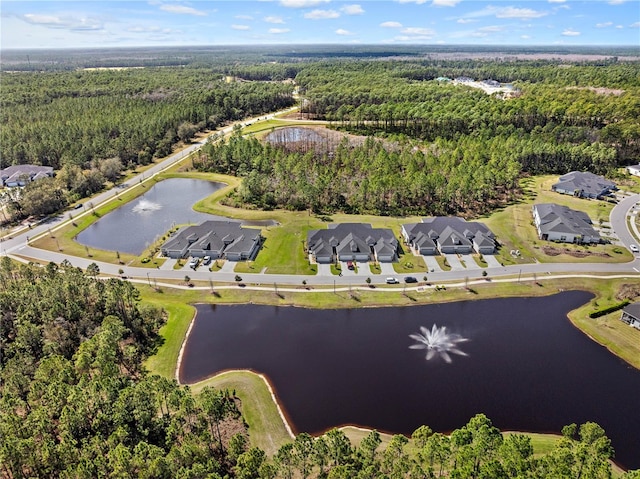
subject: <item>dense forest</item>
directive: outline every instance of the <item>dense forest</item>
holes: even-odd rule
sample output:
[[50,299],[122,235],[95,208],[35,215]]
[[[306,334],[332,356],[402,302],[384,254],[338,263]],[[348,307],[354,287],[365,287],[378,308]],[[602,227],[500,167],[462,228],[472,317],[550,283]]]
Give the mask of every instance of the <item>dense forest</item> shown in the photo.
[[228,122],[292,105],[292,86],[273,82],[225,83],[220,75],[203,68],[154,68],[148,69],[109,70],[45,73],[2,73],[3,92],[0,107],[0,117],[3,141],[0,145],[2,168],[14,164],[31,163],[47,165],[58,169],[67,164],[89,167],[91,163],[117,156],[124,165],[147,164],[155,157],[163,157],[171,152],[171,146],[179,140],[188,140],[197,131],[215,128]]
[[[414,431],[411,443],[406,436],[395,435],[387,446],[382,448],[380,435],[373,430],[356,447],[341,430],[334,429],[317,438],[303,432],[269,459],[263,450],[251,446],[235,392],[206,388],[198,395],[172,381],[146,373],[141,363],[158,345],[157,331],[164,319],[160,309],[140,305],[138,291],[128,282],[114,279],[100,280],[95,264],[85,272],[66,263],[56,266],[15,265],[5,256],[0,261],[0,336],[2,355],[0,359],[0,478],[46,477],[75,478],[115,477],[124,478],[320,478],[494,478],[610,478],[613,449],[602,428],[593,423],[564,427],[563,437],[551,451],[541,456],[534,456],[530,437],[520,434],[504,435],[481,413],[447,436],[423,426]],[[625,478],[639,478],[639,472],[629,472]]]
[[[244,182],[231,202],[237,206],[249,204],[263,208],[311,209],[316,211],[402,215],[419,214],[444,215],[448,214],[477,215],[513,199],[518,191],[518,179],[524,175],[561,174],[578,169],[612,177],[620,165],[637,162],[640,154],[640,64],[610,62],[565,64],[541,60],[501,62],[458,60],[353,61],[344,59],[319,61],[302,66],[295,79],[302,93],[301,116],[331,121],[331,127],[368,138],[365,142],[346,139],[327,148],[324,138],[311,148],[297,140],[275,141],[265,144],[239,138],[202,148],[203,155],[193,163],[198,169],[242,176]],[[446,76],[450,78],[461,76],[515,83],[521,94],[506,100],[473,88],[434,79]]]

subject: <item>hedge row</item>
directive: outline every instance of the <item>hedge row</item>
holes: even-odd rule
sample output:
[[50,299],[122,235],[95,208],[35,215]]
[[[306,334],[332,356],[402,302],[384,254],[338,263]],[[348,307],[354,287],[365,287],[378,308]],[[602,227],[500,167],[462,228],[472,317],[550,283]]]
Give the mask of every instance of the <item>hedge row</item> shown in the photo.
[[603,309],[595,311],[589,314],[589,318],[597,318],[621,309],[628,305],[630,302],[629,300],[625,300],[619,303]]

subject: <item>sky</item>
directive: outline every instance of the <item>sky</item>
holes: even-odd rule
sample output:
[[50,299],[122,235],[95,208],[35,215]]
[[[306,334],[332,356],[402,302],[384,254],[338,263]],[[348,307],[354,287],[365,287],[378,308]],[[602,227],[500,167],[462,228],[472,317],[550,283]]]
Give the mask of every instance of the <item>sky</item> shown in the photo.
[[65,1],[19,1],[1,0],[0,5],[0,45],[1,49],[213,45],[323,44],[392,44],[565,45],[630,45],[640,47],[640,0],[539,0],[535,1],[503,0],[365,0],[342,1],[334,0],[225,0]]

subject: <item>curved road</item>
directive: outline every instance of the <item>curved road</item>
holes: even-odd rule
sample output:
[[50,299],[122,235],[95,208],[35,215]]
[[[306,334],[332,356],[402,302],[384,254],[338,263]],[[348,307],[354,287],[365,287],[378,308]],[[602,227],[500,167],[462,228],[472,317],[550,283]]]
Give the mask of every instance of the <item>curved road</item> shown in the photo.
[[[9,255],[20,255],[14,258],[24,261],[20,256],[46,263],[52,261],[58,264],[67,259],[72,265],[85,269],[90,263],[95,263],[99,266],[101,273],[117,276],[120,269],[124,269],[124,276],[146,281],[157,280],[184,280],[185,272],[181,270],[167,270],[122,266],[35,248],[28,245],[28,239],[55,229],[68,222],[75,211],[72,210],[15,235],[12,239],[5,239],[0,244],[0,254]],[[640,259],[637,254],[633,261],[625,263],[538,263],[484,268],[492,279],[504,276],[512,276],[519,279],[534,275],[541,280],[547,275],[571,275],[586,276],[612,274],[640,278]],[[342,276],[312,276],[252,273],[242,273],[243,283],[270,285],[301,285],[303,279],[310,285],[332,285],[336,287],[350,287],[350,285],[364,285],[367,277],[371,278],[373,284],[384,284],[386,275],[371,275],[365,268],[366,274]],[[633,195],[622,200],[611,210],[610,221],[613,229],[624,246],[639,243],[637,228],[635,237],[629,229],[628,216],[640,199],[640,195]],[[143,183],[181,159],[200,148],[206,142],[206,138],[171,156],[130,180],[131,184]],[[481,269],[428,273],[429,283],[481,279]],[[210,272],[204,268],[198,271],[189,271],[188,275],[193,280],[224,282],[234,283],[236,274],[224,272]],[[122,188],[116,187],[89,200],[95,207],[114,199],[118,193],[122,192]],[[235,124],[214,133],[226,134],[232,131]],[[243,126],[259,119],[255,118],[237,122]],[[273,118],[274,113],[260,118]],[[73,215],[76,217],[90,212]]]

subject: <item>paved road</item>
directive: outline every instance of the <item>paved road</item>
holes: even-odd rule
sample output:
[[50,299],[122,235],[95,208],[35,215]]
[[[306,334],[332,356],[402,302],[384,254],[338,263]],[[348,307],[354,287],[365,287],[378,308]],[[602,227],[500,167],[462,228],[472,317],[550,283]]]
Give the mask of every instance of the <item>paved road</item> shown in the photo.
[[[535,275],[541,279],[546,275],[576,274],[581,275],[612,274],[638,277],[640,273],[640,259],[637,254],[633,261],[626,263],[540,263],[505,266],[490,265],[485,269],[491,279],[503,276],[523,277]],[[69,219],[69,215],[78,211],[68,212],[14,236],[11,240],[5,239],[0,245],[0,254],[10,254],[30,258],[46,263],[51,261],[59,263],[66,259],[73,265],[84,269],[93,261],[89,258],[75,257],[56,252],[34,248],[27,244],[28,239],[56,228]],[[260,273],[241,274],[243,284],[290,285],[301,286],[304,279],[308,285],[334,285],[339,288],[365,284],[366,278],[370,277],[373,284],[384,284],[386,275],[371,275],[367,268],[362,268],[359,273],[340,276],[317,275],[308,277],[297,275],[276,275]],[[114,275],[118,275],[118,270],[123,268],[125,276],[149,281],[176,280],[184,280],[185,271],[129,267],[96,261],[102,273]],[[627,215],[640,200],[640,195],[633,195],[621,201],[611,210],[610,221],[613,229],[623,245],[640,244],[628,228]],[[202,146],[205,140],[199,142],[155,165],[144,173],[131,179],[128,183],[133,184],[148,181],[155,175]],[[480,278],[481,270],[456,270],[428,272],[429,282],[434,283],[450,281],[466,281]],[[236,273],[223,271],[212,273],[205,268],[187,273],[192,280],[223,282],[234,282]],[[112,200],[118,190],[114,188],[95,197],[90,200],[96,207],[103,202]],[[225,134],[232,131],[233,125],[220,131]],[[258,119],[249,119],[239,123],[245,125]],[[261,117],[266,119],[273,118],[274,114]]]

